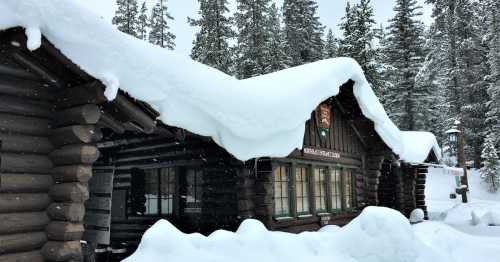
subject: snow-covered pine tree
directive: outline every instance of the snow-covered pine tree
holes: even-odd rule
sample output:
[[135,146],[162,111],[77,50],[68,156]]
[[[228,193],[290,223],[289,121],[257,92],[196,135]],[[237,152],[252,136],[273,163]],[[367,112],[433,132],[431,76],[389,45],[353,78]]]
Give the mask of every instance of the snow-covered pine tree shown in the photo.
[[500,148],[500,1],[490,0],[492,1],[487,2],[486,9],[490,11],[488,15],[487,25],[489,25],[487,38],[489,47],[488,62],[490,69],[490,73],[488,76],[489,87],[488,88],[488,92],[490,99],[488,102],[487,125],[490,129],[490,135],[495,138],[495,144],[497,148]]
[[481,156],[482,160],[482,167],[480,170],[481,177],[483,181],[487,183],[491,192],[497,192],[500,186],[500,164],[498,155],[495,146],[495,137],[491,134],[486,137],[483,144],[483,148]]
[[147,12],[146,2],[143,2],[143,3],[140,10],[138,18],[138,31],[137,29],[138,37],[139,39],[146,40],[149,26],[149,24]]
[[286,38],[286,42],[287,46],[286,50],[288,55],[292,60],[292,66],[300,65],[322,59],[323,55],[323,43],[322,39],[324,28],[320,22],[317,13],[318,6],[315,0],[284,0],[283,9],[284,22],[285,26],[284,30]]
[[426,115],[424,110],[429,106],[428,99],[431,95],[425,86],[415,84],[416,78],[425,56],[423,47],[425,43],[423,35],[424,31],[424,24],[418,19],[421,15],[421,6],[418,5],[416,0],[397,0],[394,8],[395,16],[389,20],[388,35],[388,47],[385,48],[386,54],[387,62],[393,69],[390,75],[393,84],[392,88],[386,90],[385,104],[389,112],[391,119],[394,120],[399,127],[405,130],[418,130],[424,128]]
[[237,63],[237,77],[243,79],[264,74],[267,66],[267,61],[269,53],[268,42],[270,38],[270,34],[267,21],[269,17],[270,0],[237,0],[237,11],[235,15],[235,20],[238,31],[236,51]]
[[327,34],[324,49],[324,58],[333,58],[337,56],[338,52],[338,47],[337,42],[334,36],[332,29],[329,29]]
[[229,74],[231,73],[232,63],[232,53],[228,41],[236,35],[232,29],[232,19],[226,17],[226,13],[229,12],[227,0],[198,0],[200,4],[199,14],[200,18],[197,20],[189,18],[190,25],[201,27],[193,42],[194,45],[191,51],[191,58],[199,62],[215,68]]
[[167,0],[158,0],[158,1],[153,8],[150,19],[150,24],[151,30],[149,34],[149,42],[155,45],[172,50],[175,48],[175,40],[176,36],[168,30],[170,30],[170,27],[168,24],[168,20],[173,20],[174,18],[169,14],[167,4]]
[[112,20],[112,24],[116,25],[119,30],[130,35],[137,37],[138,35],[138,7],[137,0],[116,0],[117,5],[117,9],[114,16]]
[[269,39],[267,43],[269,52],[266,67],[264,73],[270,73],[278,71],[283,69],[288,68],[291,63],[291,59],[287,55],[285,51],[286,43],[285,35],[282,33],[280,17],[277,6],[274,2],[270,8],[267,28],[269,29]]
[[378,70],[377,69],[377,50],[374,45],[375,33],[374,26],[375,24],[373,8],[371,4],[371,0],[361,0],[360,3],[351,7],[347,2],[346,13],[341,22],[340,27],[343,33],[343,37],[340,41],[339,49],[340,51],[340,55],[354,58],[361,66],[365,73],[367,79],[375,90],[375,93],[379,94],[382,85]]
[[448,123],[452,122],[446,113],[449,112],[449,107],[446,98],[446,88],[448,60],[442,55],[445,51],[446,47],[446,39],[433,23],[430,28],[426,33],[426,39],[428,39],[424,47],[425,53],[427,54],[422,66],[419,71],[416,77],[415,83],[420,88],[428,90],[431,95],[428,98],[428,107],[423,109],[426,116],[425,120],[424,129],[430,131],[436,135],[439,141],[446,141],[445,131],[449,129],[450,125]]
[[434,5],[433,16],[435,20],[435,25],[446,40],[445,48],[440,55],[447,59],[447,65],[441,70],[446,70],[446,98],[449,110],[446,114],[448,119],[460,119],[464,126],[467,158],[474,160],[475,166],[479,166],[480,162],[481,147],[486,130],[485,119],[485,114],[488,97],[486,90],[487,84],[484,77],[488,71],[485,63],[487,55],[487,51],[482,40],[483,36],[480,29],[481,25],[485,23],[481,19],[485,16],[480,13],[479,5],[468,0],[448,0],[444,1],[434,0],[427,0]]

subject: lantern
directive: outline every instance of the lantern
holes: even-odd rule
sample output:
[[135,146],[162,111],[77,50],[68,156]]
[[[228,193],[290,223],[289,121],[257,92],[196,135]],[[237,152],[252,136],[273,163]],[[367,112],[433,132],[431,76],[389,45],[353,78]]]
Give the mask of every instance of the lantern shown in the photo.
[[455,125],[450,129],[446,131],[448,142],[448,144],[450,148],[451,153],[455,153],[457,149],[457,145],[458,137],[461,131],[457,128],[460,123],[459,121],[455,121]]

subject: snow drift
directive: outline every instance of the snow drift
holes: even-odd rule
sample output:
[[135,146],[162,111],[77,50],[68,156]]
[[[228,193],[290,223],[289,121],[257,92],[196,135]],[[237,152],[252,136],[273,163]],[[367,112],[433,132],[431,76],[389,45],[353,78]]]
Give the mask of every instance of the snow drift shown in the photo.
[[[355,81],[354,93],[364,115],[375,123],[375,129],[388,146],[405,161],[418,162],[425,160],[424,153],[415,157],[406,153],[420,148],[405,149],[405,142],[410,136],[403,139],[401,132],[388,117],[364,76],[362,69],[354,60],[347,58],[330,59],[246,80],[239,81],[221,72],[164,49],[134,38],[120,32],[84,6],[79,0],[1,0],[0,5],[0,30],[18,26],[26,28],[29,50],[39,48],[42,34],[65,55],[89,74],[103,82],[107,87],[106,94],[108,98],[113,99],[119,87],[134,97],[148,103],[160,112],[162,121],[166,124],[183,128],[200,135],[212,137],[214,141],[239,159],[244,160],[260,156],[285,157],[296,148],[302,148],[305,123],[316,106],[327,98],[338,94],[340,86],[350,80]],[[418,141],[417,137],[408,140]],[[430,152],[429,147],[422,151]]]
[[332,226],[326,227],[318,232],[306,232],[299,234],[267,231],[263,224],[256,220],[245,220],[235,233],[221,230],[213,233],[207,237],[197,234],[185,234],[181,232],[165,220],[159,221],[145,233],[137,251],[124,262],[194,261],[212,262],[291,261],[295,262],[318,261],[370,262],[394,262],[437,261],[444,262],[449,261],[440,254],[425,246],[415,235],[407,219],[397,211],[388,208],[368,207],[363,211],[361,215],[346,226],[342,228]]

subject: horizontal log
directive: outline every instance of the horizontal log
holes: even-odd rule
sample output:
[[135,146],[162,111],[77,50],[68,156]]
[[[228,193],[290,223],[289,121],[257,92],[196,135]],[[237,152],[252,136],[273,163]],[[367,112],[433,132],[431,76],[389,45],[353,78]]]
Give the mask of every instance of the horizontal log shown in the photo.
[[18,79],[22,79],[38,81],[42,81],[42,79],[38,76],[33,73],[23,69],[20,69],[5,65],[1,64],[0,65],[0,75],[12,77]]
[[54,181],[50,174],[14,174],[2,173],[0,176],[0,193],[33,193],[48,192]]
[[55,150],[49,154],[50,158],[51,158],[55,165],[62,165],[85,164],[92,164],[98,159],[99,155],[99,151],[97,147],[91,145],[81,144],[76,144],[74,145],[68,145],[61,148]]
[[102,114],[100,119],[98,123],[98,125],[108,128],[112,130],[116,133],[118,134],[122,134],[125,132],[125,128],[123,124],[119,121],[114,118],[107,113],[103,114]]
[[92,166],[88,165],[70,165],[66,166],[60,166],[53,168],[52,172],[55,182],[80,182],[85,183],[89,181],[92,176]]
[[116,98],[113,100],[113,104],[118,108],[134,122],[138,124],[142,128],[144,132],[148,134],[152,133],[155,129],[156,125],[156,121],[148,115],[141,109],[137,106],[128,100],[124,95],[118,94]]
[[57,96],[57,108],[69,108],[81,105],[90,104],[99,104],[107,102],[107,99],[104,95],[103,85],[98,81],[93,81],[76,87],[70,88],[66,88],[61,92]]
[[0,104],[0,112],[5,113],[9,113],[17,115],[28,116],[32,116],[46,118],[50,118],[51,114],[52,114],[51,105],[48,103],[36,101],[32,101],[22,98],[4,95],[0,95],[0,101],[2,101]]
[[54,89],[45,84],[41,81],[32,81],[13,78],[3,77],[0,80],[0,94],[2,94],[21,97],[31,99],[37,100],[54,101]]
[[0,214],[0,234],[9,234],[30,232],[34,232],[44,230],[46,225],[48,224],[50,220],[46,213],[47,212],[32,212],[30,213],[18,213]]
[[20,194],[2,193],[0,196],[0,213],[30,212],[37,211],[42,211],[46,209],[49,205],[51,201],[48,194]]
[[0,153],[0,171],[4,172],[25,173],[50,173],[53,166],[51,160],[47,156],[43,155],[20,154],[8,153]]
[[0,262],[45,262],[45,260],[40,251],[36,250],[37,251],[32,251],[19,253],[15,253],[3,255],[0,255]]
[[69,202],[82,203],[88,200],[89,196],[88,187],[80,183],[64,183],[62,184],[55,184],[50,190],[49,194],[53,200],[60,202]]
[[95,142],[101,140],[103,135],[100,129],[93,125],[75,125],[73,126],[69,126],[56,129],[53,130],[50,137],[50,141],[55,145],[53,146],[60,147],[65,145],[74,144],[83,144]]
[[52,220],[62,221],[77,222],[82,222],[84,218],[85,214],[85,207],[83,203],[52,203],[47,209],[47,213]]
[[87,212],[84,221],[85,219],[85,225],[88,226],[105,227],[109,227],[111,222],[111,214],[101,213]]
[[42,231],[42,232],[25,233],[8,235],[0,235],[0,255],[2,254],[20,252],[35,250],[40,248],[47,242],[47,238],[46,233]]
[[68,126],[77,124],[78,125],[96,124],[101,116],[101,112],[98,106],[94,104],[89,104],[58,111],[54,114],[54,126]]
[[43,247],[41,252],[45,259],[49,261],[57,262],[74,261],[81,261],[82,255],[82,251],[80,241],[48,241]]
[[21,116],[3,113],[0,113],[0,131],[8,133],[17,133],[30,135],[34,135],[45,136],[49,134],[50,127],[49,120],[47,119],[32,117]]
[[67,222],[63,221],[52,221],[47,225],[46,229],[47,237],[51,240],[64,241],[81,240],[83,236],[84,228],[83,224]]
[[23,153],[33,153],[42,154],[51,152],[53,150],[53,146],[47,137],[36,136],[32,136],[17,134],[11,134],[0,132],[0,141],[2,141],[0,144],[0,151],[6,152]]

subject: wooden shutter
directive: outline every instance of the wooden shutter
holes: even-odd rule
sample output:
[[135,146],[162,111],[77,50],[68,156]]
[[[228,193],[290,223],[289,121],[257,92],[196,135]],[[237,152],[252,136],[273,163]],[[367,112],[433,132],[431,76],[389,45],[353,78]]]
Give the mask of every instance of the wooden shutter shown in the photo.
[[89,182],[89,186],[90,198],[86,203],[85,230],[84,239],[89,242],[96,244],[110,245],[110,239],[111,214],[112,202],[113,183],[114,171],[114,166],[105,166],[96,164],[93,168],[93,176]]

